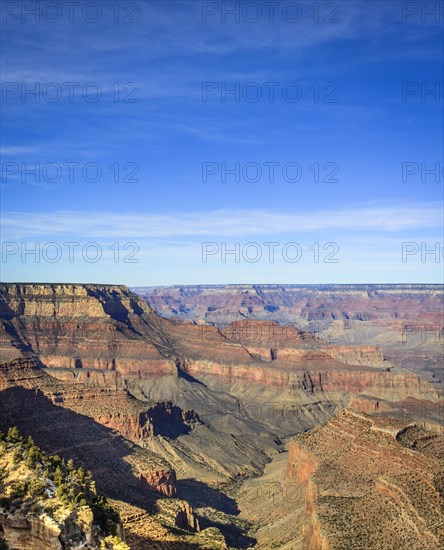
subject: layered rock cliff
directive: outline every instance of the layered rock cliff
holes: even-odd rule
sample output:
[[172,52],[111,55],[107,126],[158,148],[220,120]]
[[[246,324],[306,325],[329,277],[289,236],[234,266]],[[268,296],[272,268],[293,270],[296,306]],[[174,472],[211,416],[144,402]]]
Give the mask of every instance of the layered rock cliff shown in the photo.
[[108,370],[137,374],[141,371],[147,375],[175,374],[175,365],[161,352],[169,347],[154,324],[159,319],[145,303],[123,287],[92,285],[75,285],[1,284],[0,288],[2,332],[0,358],[5,360],[22,355],[34,354],[48,367],[78,368]]
[[303,548],[354,549],[362,548],[395,549],[436,549],[444,544],[444,494],[443,490],[444,436],[429,432],[413,424],[407,425],[384,418],[376,418],[350,411],[344,411],[324,425],[291,441],[288,459],[287,476],[300,487],[304,496],[304,512],[300,520],[304,537]]
[[352,321],[389,320],[395,321],[400,319],[431,323],[435,321],[442,323],[443,301],[443,286],[438,284],[424,285],[420,284],[316,285],[247,285],[192,285],[161,287],[135,287],[134,290],[140,295],[158,312],[166,316],[182,317],[193,320],[206,320],[207,322],[225,325],[235,320],[247,318],[272,320],[284,323],[298,319],[306,319],[307,321],[336,320]]
[[[192,542],[185,533],[201,528],[195,513],[186,502],[174,498],[183,490],[202,506],[200,520],[204,526],[224,525],[232,544],[248,544],[241,531],[218,521],[219,511],[210,498],[202,501],[202,492],[221,498],[231,512],[234,506],[217,489],[221,483],[249,476],[256,477],[283,446],[279,437],[294,435],[324,422],[353,397],[354,410],[368,410],[376,414],[386,412],[396,417],[410,403],[438,404],[438,391],[415,374],[393,367],[376,345],[335,345],[290,323],[284,326],[269,320],[239,320],[222,328],[162,318],[127,288],[122,286],[0,284],[0,358],[18,358],[0,366],[0,429],[15,423],[49,452],[76,459],[96,476],[98,488],[117,502],[132,529],[133,548],[144,548],[138,537],[150,526],[148,538],[153,542],[166,524],[178,529],[190,544],[204,544],[200,534]],[[298,544],[317,549],[331,546],[331,528],[324,516],[317,477],[328,466],[310,446],[291,447],[288,473],[302,506],[288,524]],[[344,430],[345,451],[353,447],[353,422],[360,417],[349,413],[352,428],[327,424],[339,438]],[[288,507],[284,497],[275,522],[277,528]],[[361,428],[369,434],[398,432],[367,427],[366,420]],[[303,518],[304,528],[295,533],[290,526],[298,518]],[[419,543],[428,545],[435,533],[431,530]],[[225,543],[209,532],[210,537],[223,549]],[[190,489],[190,479],[199,480],[198,488]],[[275,531],[267,544],[282,538]],[[370,437],[367,448],[376,448]],[[341,539],[346,548],[349,539]]]
[[326,365],[321,362],[317,364],[305,363],[297,365],[293,364],[293,368],[272,368],[259,365],[253,367],[243,365],[235,366],[223,365],[206,361],[196,361],[189,365],[188,371],[191,375],[209,382],[215,377],[222,379],[227,387],[231,388],[239,381],[265,386],[278,386],[284,388],[293,393],[298,390],[306,394],[318,395],[320,397],[329,395],[334,401],[339,394],[348,394],[355,395],[363,393],[391,401],[397,401],[411,397],[429,399],[435,401],[438,397],[436,390],[427,382],[421,380],[419,376],[409,373],[383,371],[367,367],[357,368],[347,368],[345,364]]
[[[299,390],[306,395],[316,395],[325,402],[340,403],[347,394],[366,393],[388,399],[400,400],[409,397],[436,399],[436,391],[413,375],[389,371],[391,366],[384,358],[380,349],[373,346],[346,346],[330,345],[324,340],[290,325],[284,326],[268,321],[239,321],[221,330],[209,325],[200,326],[161,318],[143,301],[125,287],[92,285],[72,285],[2,284],[0,288],[1,318],[0,358],[20,355],[35,357],[57,377],[98,387],[124,389],[130,383],[143,396],[148,387],[143,380],[162,389],[165,379],[204,380],[209,388],[232,392],[237,399],[242,399],[242,388],[250,384],[283,388],[296,400]],[[120,419],[118,414],[108,415],[102,412],[99,420],[137,441],[150,433],[149,421],[138,413]],[[174,396],[185,403],[184,394]],[[439,299],[435,289],[432,300]],[[367,291],[367,300],[374,296]],[[157,394],[152,388],[148,392]]]

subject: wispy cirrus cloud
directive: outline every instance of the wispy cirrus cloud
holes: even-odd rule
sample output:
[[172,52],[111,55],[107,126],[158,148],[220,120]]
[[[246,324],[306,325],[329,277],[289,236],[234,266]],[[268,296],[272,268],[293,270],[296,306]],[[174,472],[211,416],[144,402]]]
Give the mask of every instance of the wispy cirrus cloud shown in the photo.
[[262,210],[226,209],[210,211],[186,212],[176,212],[165,214],[143,214],[139,213],[63,211],[40,213],[10,212],[3,213],[2,224],[3,232],[11,238],[23,238],[52,235],[105,238],[229,237],[272,235],[280,235],[293,232],[341,231],[384,232],[393,232],[414,229],[435,229],[441,227],[443,211],[440,204],[426,204],[421,206],[405,205],[358,207],[351,206],[333,210],[315,210],[295,213],[287,212],[273,212]]
[[41,148],[37,146],[8,146],[0,148],[0,157],[15,157],[20,156],[37,153],[41,151]]

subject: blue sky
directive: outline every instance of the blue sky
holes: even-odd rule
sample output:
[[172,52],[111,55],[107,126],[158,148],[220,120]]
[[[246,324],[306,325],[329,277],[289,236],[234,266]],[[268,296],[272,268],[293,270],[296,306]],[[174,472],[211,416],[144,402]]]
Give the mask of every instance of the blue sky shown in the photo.
[[[148,285],[212,283],[442,282],[443,272],[443,10],[437,18],[424,12],[426,2],[319,2],[319,18],[316,22],[311,2],[278,2],[272,22],[267,2],[225,2],[240,15],[223,14],[223,2],[178,1],[119,2],[119,14],[112,10],[113,2],[85,2],[70,14],[65,3],[58,13],[45,6],[47,2],[27,2],[39,16],[23,11],[23,1],[2,3],[2,133],[1,137],[2,281],[94,282]],[[223,169],[239,171],[239,176],[222,176]],[[436,177],[424,171],[436,167],[440,170]],[[222,92],[238,88],[239,97]],[[38,177],[25,171],[37,167]],[[224,247],[237,253],[224,255]]]

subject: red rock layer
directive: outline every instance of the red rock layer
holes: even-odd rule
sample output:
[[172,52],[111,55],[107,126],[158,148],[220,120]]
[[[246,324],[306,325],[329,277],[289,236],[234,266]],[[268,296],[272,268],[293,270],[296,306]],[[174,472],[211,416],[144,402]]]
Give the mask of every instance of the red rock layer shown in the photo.
[[171,360],[159,350],[164,343],[156,336],[156,332],[151,323],[158,318],[144,302],[121,287],[93,285],[50,285],[2,284],[0,288],[0,296],[2,305],[1,322],[0,359],[4,360],[21,355],[33,353],[48,367],[78,368],[109,370],[136,374],[141,370],[148,375],[174,374],[176,370]]
[[[378,393],[389,400],[392,392],[398,400],[409,396],[435,399],[436,393],[413,376],[386,372],[387,365],[379,348],[352,346],[329,346],[323,341],[290,326],[282,326],[269,321],[240,321],[221,331],[214,327],[196,325],[163,319],[157,315],[140,299],[125,287],[101,285],[75,285],[1,284],[0,288],[1,324],[0,358],[15,355],[35,356],[58,376],[68,379],[71,370],[76,380],[99,386],[125,387],[124,378],[138,379],[185,374],[193,376],[217,376],[227,382],[240,381],[302,390],[307,392]],[[112,427],[120,424],[119,418],[103,419]],[[137,435],[139,419],[133,418],[129,423]]]
[[345,410],[322,426],[293,440],[290,446],[287,473],[289,481],[300,485],[305,496],[305,508],[301,526],[305,539],[304,548],[356,549],[365,547],[392,550],[408,548],[433,550],[444,545],[444,494],[443,490],[444,454],[444,436],[428,432],[412,424],[407,426],[386,418],[375,418]]

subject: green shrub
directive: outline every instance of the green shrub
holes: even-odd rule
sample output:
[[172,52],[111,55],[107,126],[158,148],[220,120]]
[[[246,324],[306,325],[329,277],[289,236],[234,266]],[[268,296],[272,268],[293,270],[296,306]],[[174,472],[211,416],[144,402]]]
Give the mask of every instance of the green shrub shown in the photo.
[[15,448],[12,454],[12,460],[13,464],[18,464],[22,459],[22,454],[20,450]]
[[49,461],[54,467],[61,466],[62,464],[62,460],[60,456],[58,455],[54,455],[49,457]]
[[64,482],[65,476],[60,465],[58,465],[53,475],[53,480],[56,486],[58,486],[62,484]]
[[6,438],[7,443],[19,443],[23,442],[23,439],[17,427],[14,426],[9,428]]
[[100,497],[95,497],[93,503],[90,505],[93,512],[94,521],[98,524],[101,529],[103,533],[115,535],[116,531],[116,525],[119,521],[119,515],[108,503],[105,497],[99,496]]
[[0,497],[0,507],[7,509],[9,509],[11,505],[11,499],[7,497],[2,497],[4,496]]
[[41,460],[41,453],[38,448],[34,446],[35,447],[30,447],[26,452],[26,463],[29,467],[33,468],[35,466],[36,462],[40,462]]
[[44,494],[46,489],[46,483],[41,479],[37,477],[34,477],[30,482],[28,487],[28,491],[30,495],[30,496],[35,497],[40,496]]
[[85,473],[83,469],[81,468],[79,468],[76,473],[76,477],[79,482],[79,483],[83,484],[85,481]]
[[20,498],[23,498],[27,493],[28,485],[27,481],[23,480],[16,480],[11,483],[10,490],[10,497],[12,500]]

